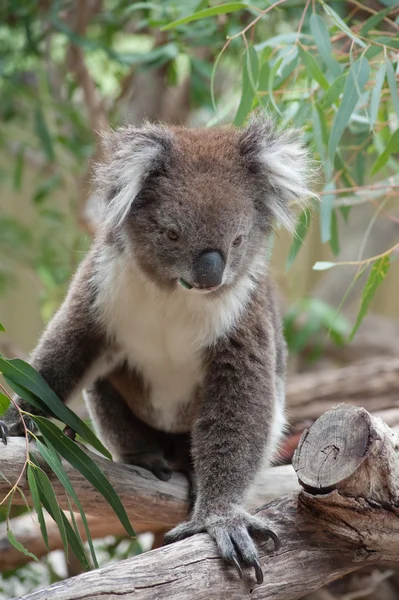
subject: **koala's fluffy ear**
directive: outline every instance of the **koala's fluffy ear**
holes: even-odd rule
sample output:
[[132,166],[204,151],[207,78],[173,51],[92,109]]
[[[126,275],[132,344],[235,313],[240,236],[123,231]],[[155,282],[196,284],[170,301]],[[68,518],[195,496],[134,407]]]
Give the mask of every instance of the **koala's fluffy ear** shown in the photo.
[[264,205],[274,218],[278,222],[290,231],[294,229],[295,218],[292,208],[292,203],[296,202],[305,207],[310,197],[317,197],[310,189],[314,173],[314,165],[298,131],[294,130],[278,131],[272,120],[257,117],[251,121],[243,131],[240,137],[240,153],[249,169],[259,175],[259,179],[264,190]]
[[97,207],[97,220],[104,225],[112,227],[121,223],[126,216],[146,177],[150,172],[158,168],[169,151],[172,143],[172,132],[164,126],[146,124],[139,128],[131,126],[120,128],[103,136],[103,143],[105,158],[104,162],[97,164],[95,170],[95,183],[97,190],[97,198],[101,204]]

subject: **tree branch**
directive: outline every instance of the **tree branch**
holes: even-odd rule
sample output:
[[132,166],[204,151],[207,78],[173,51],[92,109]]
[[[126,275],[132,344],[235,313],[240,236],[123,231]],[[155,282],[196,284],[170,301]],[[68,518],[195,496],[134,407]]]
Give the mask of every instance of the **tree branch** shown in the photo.
[[393,562],[399,560],[398,482],[399,478],[399,435],[391,431],[381,420],[371,416],[364,409],[342,405],[325,414],[304,434],[295,456],[294,465],[304,490],[281,498],[258,510],[258,514],[268,519],[283,541],[282,548],[273,554],[269,541],[260,546],[261,556],[260,561],[265,573],[265,582],[260,586],[254,586],[253,573],[247,572],[243,581],[239,581],[234,570],[223,566],[218,558],[213,542],[204,534],[68,580],[25,596],[25,600],[43,600],[47,598],[76,600],[89,597],[93,600],[118,597],[147,599],[158,598],[188,598],[241,599],[249,596],[261,600],[294,600],[349,572],[382,560]]

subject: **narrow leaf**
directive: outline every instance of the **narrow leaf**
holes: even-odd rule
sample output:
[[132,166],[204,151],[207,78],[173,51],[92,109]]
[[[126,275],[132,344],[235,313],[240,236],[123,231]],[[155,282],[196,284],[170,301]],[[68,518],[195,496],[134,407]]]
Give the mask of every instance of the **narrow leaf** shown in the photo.
[[381,155],[377,159],[371,170],[371,176],[377,173],[388,161],[392,153],[396,153],[399,152],[399,129],[397,129],[392,135],[389,141]]
[[242,86],[242,93],[241,98],[234,121],[235,126],[241,126],[244,122],[251,109],[256,92],[256,84],[258,76],[258,60],[257,53],[251,45],[245,53],[243,59]]
[[53,161],[55,158],[51,136],[48,129],[45,119],[44,114],[39,106],[35,111],[35,130],[38,137],[42,145],[44,153],[45,153],[49,161]]
[[369,111],[369,115],[370,129],[373,129],[377,116],[380,103],[381,94],[384,81],[386,73],[386,66],[383,62],[376,74],[375,84],[372,91]]
[[59,528],[61,538],[66,556],[67,559],[68,555],[68,546],[65,526],[62,517],[62,512],[58,504],[54,490],[48,477],[41,468],[34,468],[32,473],[36,480],[37,486],[39,493],[40,500],[45,506],[45,507]]
[[4,394],[0,392],[0,415],[3,415],[5,411],[6,411],[10,404],[10,399]]
[[0,332],[6,332],[6,330],[1,322],[0,323]]
[[49,550],[49,546],[47,530],[43,512],[42,505],[40,500],[39,491],[37,485],[36,479],[33,472],[34,467],[28,464],[27,471],[28,482],[33,504],[37,514],[41,532],[47,550]]
[[318,271],[328,270],[329,269],[336,266],[336,263],[327,261],[317,261],[313,266],[313,270]]
[[[323,194],[321,203],[320,208],[320,217],[321,235],[321,239],[322,243],[326,243],[330,241],[331,237],[331,216],[333,211],[333,207],[335,199],[335,195],[327,193],[328,194]],[[328,192],[335,190],[335,184],[332,182],[326,185],[323,191]]]
[[15,161],[15,165],[13,177],[13,186],[15,190],[20,190],[21,188],[22,177],[24,165],[25,151],[25,146],[22,144],[17,153]]
[[366,314],[371,301],[374,296],[377,289],[387,275],[390,265],[390,259],[389,255],[386,255],[377,260],[373,265],[362,294],[361,304],[355,325],[354,326],[349,337],[350,342],[353,339],[363,319]]
[[54,448],[48,440],[47,441],[48,446],[44,445],[39,439],[36,443],[38,450],[51,469],[60,481],[69,495],[75,503],[80,513],[85,530],[93,562],[95,568],[99,567],[96,556],[89,528],[86,516],[78,497],[66,472]]
[[316,60],[313,55],[308,52],[306,52],[301,48],[299,48],[299,52],[303,63],[310,78],[315,80],[325,91],[329,89],[329,83],[320,68]]
[[111,458],[110,454],[88,426],[72,411],[64,404],[61,401],[41,376],[31,365],[20,359],[6,359],[0,355],[0,370],[14,391],[29,402],[43,410],[43,405],[45,405],[44,413],[49,411],[54,416],[69,426],[84,439],[107,458]]
[[353,112],[359,99],[359,95],[368,81],[370,70],[369,64],[365,58],[361,56],[351,67],[348,74],[344,88],[342,100],[334,120],[331,131],[328,147],[330,162],[333,163],[334,156],[338,145],[342,135],[349,122]]
[[339,255],[340,251],[339,236],[338,221],[337,214],[336,210],[333,210],[331,216],[331,226],[330,243],[330,247],[334,255],[335,256]]
[[353,33],[352,31],[341,18],[332,7],[323,2],[321,2],[326,13],[333,21],[341,31],[342,31],[356,43],[363,48],[367,48],[367,44]]
[[342,74],[336,78],[332,83],[324,96],[320,99],[320,106],[323,110],[329,108],[332,104],[336,104],[340,94],[342,93],[345,85],[346,79],[345,74]]
[[38,562],[39,562],[39,560],[35,555],[30,552],[18,541],[16,539],[14,535],[10,529],[8,529],[7,532],[7,536],[8,540],[15,549],[27,556],[28,556]]
[[247,4],[240,2],[233,2],[220,5],[205,9],[182,18],[174,21],[161,28],[162,31],[169,30],[181,25],[182,25],[198,20],[223,14],[226,14],[249,8]]
[[305,209],[300,215],[298,221],[295,232],[294,238],[286,261],[285,270],[288,271],[291,267],[303,244],[306,236],[309,230],[311,219],[311,209]]
[[311,31],[321,57],[323,61],[335,78],[341,74],[341,68],[338,62],[333,58],[333,54],[329,32],[323,19],[317,14],[313,13],[310,18],[310,25]]
[[387,79],[390,91],[393,106],[397,116],[399,119],[399,102],[398,87],[394,70],[392,64],[387,56],[385,60],[386,67]]
[[114,510],[120,521],[129,535],[135,536],[135,533],[129,521],[128,517],[119,497],[114,489],[106,477],[94,461],[74,442],[63,433],[59,428],[46,418],[35,416],[34,420],[45,439],[49,441],[59,454],[64,458],[82,474],[103,496]]
[[388,7],[375,14],[368,19],[366,21],[362,26],[359,32],[361,36],[365,37],[369,31],[373,29],[392,11],[392,7],[388,6]]

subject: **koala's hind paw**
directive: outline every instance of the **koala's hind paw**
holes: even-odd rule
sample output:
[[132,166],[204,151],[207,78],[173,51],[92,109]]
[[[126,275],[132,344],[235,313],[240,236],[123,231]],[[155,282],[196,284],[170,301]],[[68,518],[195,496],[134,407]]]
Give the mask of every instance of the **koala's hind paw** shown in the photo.
[[[20,437],[25,436],[25,428],[20,418],[18,421],[11,424],[7,424],[3,421],[0,421],[0,437],[3,443],[7,445],[7,441],[8,437]],[[23,415],[23,419],[28,432],[34,432],[36,428],[36,426],[32,418],[28,415]],[[32,435],[28,433],[28,438],[29,442],[32,438]]]
[[221,516],[210,516],[202,520],[194,518],[186,523],[182,523],[166,534],[164,544],[168,544],[191,536],[197,533],[207,531],[215,541],[222,559],[228,563],[234,565],[241,579],[243,575],[242,566],[254,568],[257,583],[261,584],[263,580],[263,573],[259,561],[257,549],[251,535],[260,538],[270,537],[273,541],[277,551],[280,547],[280,541],[275,532],[270,529],[265,521],[258,517],[254,516],[238,508],[225,515]]

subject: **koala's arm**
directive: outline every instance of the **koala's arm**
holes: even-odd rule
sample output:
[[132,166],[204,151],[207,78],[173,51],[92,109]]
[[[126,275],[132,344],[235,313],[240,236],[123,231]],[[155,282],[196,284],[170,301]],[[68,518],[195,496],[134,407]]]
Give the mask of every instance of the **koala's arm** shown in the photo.
[[[36,369],[63,402],[67,402],[71,396],[79,392],[86,384],[91,375],[100,365],[106,346],[105,336],[100,326],[94,318],[92,306],[94,290],[90,278],[90,255],[82,263],[73,280],[66,298],[63,304],[48,325],[29,359],[29,363]],[[24,429],[17,409],[12,403],[3,418],[1,429],[3,439],[8,435],[23,435]],[[39,414],[38,410],[21,398],[15,397],[16,402],[22,409],[34,414]]]
[[264,521],[247,513],[242,507],[246,493],[270,448],[272,427],[277,399],[275,370],[276,366],[275,333],[273,323],[260,319],[257,323],[248,319],[229,338],[220,342],[211,356],[205,388],[206,393],[193,433],[193,454],[198,490],[197,499],[191,521],[180,525],[167,535],[167,542],[175,541],[201,531],[207,531],[215,540],[224,559],[235,564],[241,573],[240,563],[255,567],[257,581],[261,582],[262,574],[255,545],[250,534],[258,533],[272,537],[277,547],[279,542],[277,537]]

